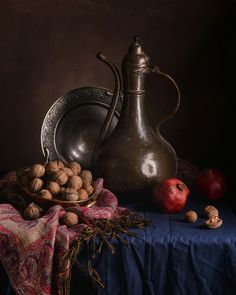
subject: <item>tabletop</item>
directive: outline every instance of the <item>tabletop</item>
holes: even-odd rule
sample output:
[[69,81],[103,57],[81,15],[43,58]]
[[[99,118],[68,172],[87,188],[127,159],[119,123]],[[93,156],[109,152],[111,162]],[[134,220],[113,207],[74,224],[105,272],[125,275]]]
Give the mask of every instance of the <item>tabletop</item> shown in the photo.
[[[210,203],[190,196],[186,206],[183,211],[173,214],[159,214],[155,209],[135,204],[128,206],[135,210],[140,211],[145,217],[151,221],[151,225],[143,229],[130,229],[138,236],[123,236],[128,242],[127,247],[118,241],[112,242],[115,249],[114,256],[107,248],[95,260],[95,268],[100,274],[106,288],[93,288],[85,274],[80,272],[75,264],[72,271],[71,290],[71,295],[80,294],[80,290],[86,290],[86,294],[116,295],[120,294],[124,295],[133,294],[138,295],[145,294],[149,295],[168,294],[180,295],[187,294],[205,295],[212,294],[236,294],[236,216],[226,202]],[[219,211],[219,215],[223,220],[222,226],[216,230],[206,229],[203,224],[204,220],[203,210],[206,205],[215,205]],[[14,294],[3,268],[0,265],[0,294],[9,295]],[[184,212],[188,210],[194,210],[200,215],[196,223],[187,223],[184,219]],[[78,257],[79,262],[83,265],[86,250],[85,246]]]
[[[172,294],[176,295],[191,294],[236,294],[236,217],[226,202],[222,202],[210,203],[218,208],[220,217],[224,220],[220,228],[213,230],[204,228],[204,220],[203,209],[209,202],[203,201],[190,196],[187,206],[181,212],[174,214],[165,214],[157,213],[154,209],[146,208],[140,209],[137,205],[130,206],[134,209],[142,211],[146,219],[150,219],[151,225],[147,228],[135,230],[138,235],[137,237],[128,237],[129,244],[126,246],[116,242],[116,254],[112,255],[109,251],[105,251],[96,261],[96,268],[101,275],[106,289],[90,290],[91,294],[133,294],[137,295],[146,294]],[[84,281],[86,281],[85,277],[74,270],[72,281],[72,294],[78,294],[77,291],[83,284],[89,290]],[[184,212],[188,210],[194,210],[198,213],[199,217],[195,223],[188,223],[184,221]]]

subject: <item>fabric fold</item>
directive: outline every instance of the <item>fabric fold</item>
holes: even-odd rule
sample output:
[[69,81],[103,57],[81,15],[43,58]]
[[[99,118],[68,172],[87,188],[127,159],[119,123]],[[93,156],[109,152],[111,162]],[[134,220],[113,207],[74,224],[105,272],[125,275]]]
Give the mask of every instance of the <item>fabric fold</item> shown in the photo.
[[[115,195],[108,190],[103,188],[103,180],[99,179],[94,182],[95,192],[97,196],[97,200],[96,204],[89,208],[78,206],[66,209],[66,211],[72,211],[78,214],[80,222],[77,226],[70,228],[60,224],[60,217],[65,213],[65,209],[58,205],[52,207],[45,212],[40,218],[33,220],[26,220],[22,217],[22,213],[13,206],[18,204],[22,208],[26,205],[23,196],[18,192],[16,184],[16,173],[12,172],[7,174],[4,178],[0,180],[0,202],[6,202],[0,205],[0,261],[6,270],[15,292],[18,295],[36,295],[65,294],[64,286],[64,281],[69,277],[71,265],[70,254],[71,246],[75,241],[79,241],[81,234],[88,228],[93,231],[92,223],[94,220],[105,219],[109,220],[122,215],[126,210],[118,207],[118,201]],[[13,205],[8,203],[12,203],[13,198]]]
[[[127,209],[119,206],[116,196],[111,192],[103,187],[103,179],[98,179],[93,184],[97,197],[97,203],[90,208],[76,207],[64,209],[60,206],[53,206],[38,219],[31,221],[24,220],[21,213],[28,203],[17,189],[16,182],[16,172],[12,171],[0,180],[0,260],[6,271],[16,294],[21,295],[34,295],[65,294],[64,283],[70,275],[71,263],[71,257],[75,258],[80,248],[80,244],[84,237],[92,243],[97,236],[95,232],[95,227],[109,229],[109,235],[104,235],[102,231],[98,237],[99,247],[103,245],[113,251],[114,242],[112,238],[116,236],[120,226],[128,223],[130,227],[138,222],[132,223],[127,216]],[[141,294],[143,286],[142,279],[146,280],[146,290],[153,290],[154,294],[160,293],[165,289],[167,272],[172,271],[173,255],[174,248],[170,249],[172,231],[169,216],[158,216],[158,223],[156,214],[146,213],[156,226],[151,230],[137,232],[140,238],[136,239],[133,246],[119,248],[127,267],[126,279],[121,282],[128,281],[130,275],[134,270],[139,277],[139,284],[135,291]],[[192,185],[199,168],[183,160],[179,160],[178,176]],[[66,211],[72,211],[79,215],[80,223],[70,229],[60,223],[60,218]],[[113,256],[111,251],[109,256],[103,256],[101,261],[105,260],[110,257],[104,266],[112,265],[110,272],[115,270],[115,265],[122,264],[119,255],[115,259],[116,263],[112,260]],[[120,278],[110,278],[108,271],[106,271],[108,285],[104,294],[112,293],[114,289],[111,281],[115,284]],[[154,284],[157,278],[152,276],[158,272],[160,279],[159,284]],[[124,272],[121,265],[117,274],[121,277]],[[135,288],[136,278],[132,277]],[[126,230],[126,226],[122,226],[121,231]],[[151,245],[143,247],[143,242]],[[114,232],[112,226],[117,226]],[[111,240],[104,240],[108,236]],[[142,262],[142,255],[146,257]],[[141,221],[141,226],[146,226]],[[124,288],[128,290],[128,284]],[[133,255],[129,255],[131,250]],[[132,267],[132,259],[134,264]]]

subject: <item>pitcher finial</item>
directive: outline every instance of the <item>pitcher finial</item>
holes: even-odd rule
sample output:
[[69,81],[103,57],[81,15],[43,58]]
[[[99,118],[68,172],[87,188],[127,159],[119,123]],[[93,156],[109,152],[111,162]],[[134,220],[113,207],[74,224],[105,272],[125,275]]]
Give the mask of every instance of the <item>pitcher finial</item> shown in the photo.
[[133,38],[134,43],[136,43],[136,45],[139,45],[139,36],[137,35],[136,34]]

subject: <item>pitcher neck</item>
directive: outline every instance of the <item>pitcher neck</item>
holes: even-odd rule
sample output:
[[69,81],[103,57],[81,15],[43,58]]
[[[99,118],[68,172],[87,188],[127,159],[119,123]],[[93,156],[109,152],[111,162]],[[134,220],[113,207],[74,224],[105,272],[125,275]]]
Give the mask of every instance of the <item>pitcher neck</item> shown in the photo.
[[142,127],[140,126],[145,126],[149,125],[148,119],[147,117],[145,105],[145,94],[144,92],[139,94],[135,93],[130,93],[124,92],[124,98],[119,122],[123,127],[123,125],[127,127],[124,128],[131,128],[138,129]]
[[133,97],[133,95],[145,95],[145,74],[140,74],[140,72],[136,73],[134,72],[130,72],[126,70],[127,71],[123,71],[123,83],[124,87],[123,88],[124,96],[129,96]]

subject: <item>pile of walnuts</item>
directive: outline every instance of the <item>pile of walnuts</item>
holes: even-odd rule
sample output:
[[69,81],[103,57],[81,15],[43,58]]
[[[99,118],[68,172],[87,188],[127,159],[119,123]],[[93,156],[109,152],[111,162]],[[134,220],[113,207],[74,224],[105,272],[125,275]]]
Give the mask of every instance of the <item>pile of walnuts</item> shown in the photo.
[[[212,229],[216,229],[220,227],[222,225],[223,221],[219,216],[219,212],[216,207],[212,206],[213,205],[209,205],[204,208],[204,215],[206,218],[204,221],[204,226],[207,228]],[[191,210],[185,213],[184,217],[186,221],[192,223],[196,222],[198,218],[198,214],[195,211]]]
[[88,199],[91,194],[93,193],[94,189],[92,185],[92,173],[88,170],[81,170],[81,165],[77,162],[71,162],[67,165],[63,164],[60,160],[50,161],[44,165],[40,164],[36,164],[32,165],[29,169],[23,170],[18,176],[18,181],[22,187],[26,188],[28,191],[37,195],[42,199],[50,200],[53,199],[73,202]]

